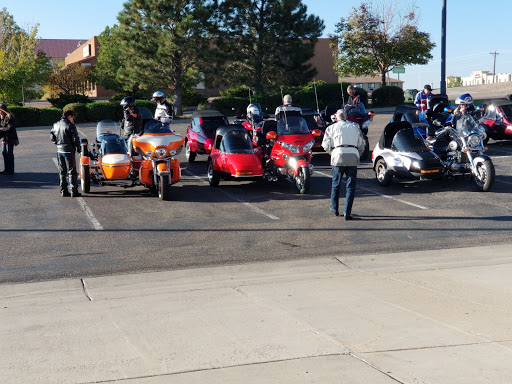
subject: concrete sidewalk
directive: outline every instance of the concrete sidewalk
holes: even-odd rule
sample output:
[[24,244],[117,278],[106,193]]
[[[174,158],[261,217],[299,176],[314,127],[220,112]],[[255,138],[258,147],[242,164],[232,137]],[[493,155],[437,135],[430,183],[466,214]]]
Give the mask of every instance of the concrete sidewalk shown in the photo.
[[118,382],[152,384],[169,383],[370,383],[374,384],[405,383],[467,384],[472,383],[512,383],[512,254],[510,244],[488,247],[350,257],[341,256],[325,259],[115,276],[0,286],[0,383],[103,383]]

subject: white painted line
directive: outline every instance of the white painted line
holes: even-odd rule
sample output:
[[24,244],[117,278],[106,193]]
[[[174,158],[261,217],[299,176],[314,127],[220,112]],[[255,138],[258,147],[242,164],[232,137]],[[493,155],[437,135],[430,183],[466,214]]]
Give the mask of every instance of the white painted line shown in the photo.
[[[413,203],[406,201],[387,195],[362,187],[359,186],[355,188],[361,189],[374,194],[393,200],[418,208],[425,210],[428,210],[429,208]],[[332,175],[326,174],[326,173],[315,170],[315,174],[316,173],[332,178]],[[343,183],[346,183],[346,180],[342,180]]]
[[[79,197],[75,198],[78,202],[84,211],[88,220],[91,224],[94,230],[102,230],[104,229],[97,219],[96,219],[94,215],[83,199],[83,198]],[[58,168],[58,162],[57,158],[53,158],[53,160],[57,168]]]
[[[244,201],[240,199],[228,192],[220,188],[221,189],[217,189],[220,191],[229,197],[229,198],[245,205],[254,211],[267,217],[273,220],[280,220],[280,218],[264,211],[248,202]],[[185,169],[184,172],[198,180],[202,181],[201,182],[209,184],[208,181],[207,181],[200,177]]]

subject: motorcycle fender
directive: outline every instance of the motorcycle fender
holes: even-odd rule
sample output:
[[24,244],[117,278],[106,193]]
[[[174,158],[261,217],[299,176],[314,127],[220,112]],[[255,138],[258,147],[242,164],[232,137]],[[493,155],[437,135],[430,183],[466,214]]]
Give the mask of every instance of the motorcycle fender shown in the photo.
[[306,161],[302,160],[298,160],[300,161],[296,161],[294,165],[293,163],[293,167],[294,177],[297,177],[299,172],[298,172],[300,168],[305,167],[309,167],[309,165]]
[[479,156],[474,158],[473,161],[473,162],[475,165],[481,163],[482,163],[487,160],[491,160],[492,161],[489,156],[485,155],[479,155]]
[[83,157],[80,157],[80,164],[83,165],[89,165],[90,167],[90,157],[85,156],[81,156]]
[[139,169],[139,179],[141,183],[148,186],[153,185],[153,178],[151,174],[152,170],[153,170],[151,161],[143,161],[142,164]]
[[170,160],[171,180],[171,184],[174,184],[178,182],[181,178],[181,169],[179,160],[175,159]]
[[164,163],[160,163],[158,164],[157,165],[157,174],[160,175],[167,175],[169,174],[169,170],[166,164]]

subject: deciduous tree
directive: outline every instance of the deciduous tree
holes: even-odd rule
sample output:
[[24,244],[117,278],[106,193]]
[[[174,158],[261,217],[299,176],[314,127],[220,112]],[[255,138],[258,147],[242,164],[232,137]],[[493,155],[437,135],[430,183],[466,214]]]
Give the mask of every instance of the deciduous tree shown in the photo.
[[337,25],[336,34],[332,36],[331,44],[334,49],[335,69],[341,76],[380,75],[382,85],[386,85],[386,74],[395,66],[400,66],[416,64],[426,64],[432,58],[431,51],[435,45],[430,40],[430,34],[418,30],[418,16],[413,5],[409,11],[401,12],[409,8],[399,0],[381,0],[377,6],[372,3],[363,3],[357,8],[353,8],[353,12],[346,18],[342,18]]

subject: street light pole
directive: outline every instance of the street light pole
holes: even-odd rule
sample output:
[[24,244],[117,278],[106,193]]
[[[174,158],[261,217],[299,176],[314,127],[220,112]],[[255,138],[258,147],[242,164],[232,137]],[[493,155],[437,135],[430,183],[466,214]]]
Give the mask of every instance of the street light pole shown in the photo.
[[493,74],[493,85],[495,82],[495,71],[496,61],[496,57],[499,53],[495,51],[496,52],[490,52],[491,55],[494,55],[494,59]]
[[441,47],[441,79],[440,86],[441,94],[446,94],[446,14],[447,0],[443,0],[442,15],[442,24]]

